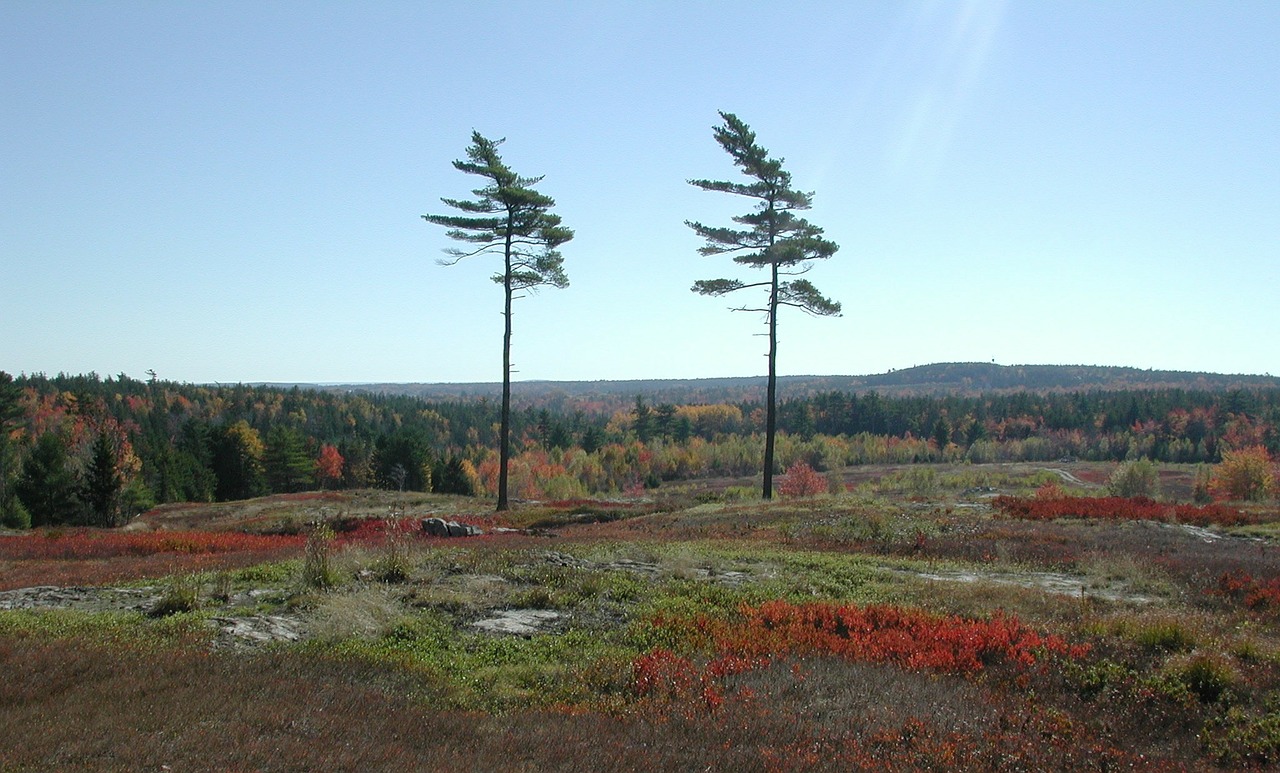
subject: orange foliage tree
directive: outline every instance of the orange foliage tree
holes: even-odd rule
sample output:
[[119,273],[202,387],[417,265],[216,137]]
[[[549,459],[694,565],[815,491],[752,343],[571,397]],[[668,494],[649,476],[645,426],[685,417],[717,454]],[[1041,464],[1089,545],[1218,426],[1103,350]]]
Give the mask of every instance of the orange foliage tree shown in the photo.
[[1272,468],[1272,461],[1266,449],[1259,445],[1235,451],[1227,451],[1223,453],[1221,463],[1215,468],[1210,483],[1210,490],[1217,498],[1238,501],[1250,501],[1264,499],[1275,484],[1275,477]]
[[316,477],[321,488],[327,488],[335,482],[341,480],[345,461],[341,454],[336,447],[330,444],[324,444],[321,448],[319,456],[316,462]]

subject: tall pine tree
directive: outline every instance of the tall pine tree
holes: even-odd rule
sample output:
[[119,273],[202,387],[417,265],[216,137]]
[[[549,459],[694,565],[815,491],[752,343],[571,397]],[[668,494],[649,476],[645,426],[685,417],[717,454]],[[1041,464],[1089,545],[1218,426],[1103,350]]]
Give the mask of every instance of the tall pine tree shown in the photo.
[[755,201],[753,212],[732,218],[739,227],[712,227],[690,221],[685,221],[706,243],[698,252],[704,256],[731,254],[735,263],[768,271],[768,278],[755,283],[734,279],[698,280],[692,288],[693,292],[717,297],[748,288],[764,288],[768,295],[763,307],[741,307],[734,310],[763,312],[768,331],[768,368],[763,498],[771,499],[777,417],[776,394],[777,314],[781,306],[790,306],[817,316],[838,316],[842,306],[824,296],[807,279],[786,279],[808,273],[814,260],[829,258],[839,249],[835,243],[822,238],[822,229],[795,215],[796,211],[811,208],[813,194],[793,189],[790,174],[782,168],[783,159],[771,158],[747,125],[731,113],[720,112],[724,124],[713,128],[714,136],[749,182],[738,182],[695,179],[689,183],[704,190],[735,194]]
[[507,488],[510,447],[510,395],[512,316],[512,301],[527,291],[542,286],[567,287],[568,279],[562,267],[563,259],[557,248],[573,238],[573,231],[561,225],[561,217],[550,212],[554,199],[532,189],[543,177],[520,177],[502,161],[496,149],[504,140],[490,140],[473,131],[471,145],[467,149],[467,159],[452,162],[456,170],[486,178],[485,186],[473,190],[474,200],[441,199],[445,204],[461,211],[462,215],[422,215],[427,222],[447,227],[447,236],[470,246],[444,250],[451,258],[440,262],[450,266],[466,258],[484,254],[501,255],[504,269],[492,278],[504,288],[503,379],[499,447],[500,462],[497,511],[509,510]]

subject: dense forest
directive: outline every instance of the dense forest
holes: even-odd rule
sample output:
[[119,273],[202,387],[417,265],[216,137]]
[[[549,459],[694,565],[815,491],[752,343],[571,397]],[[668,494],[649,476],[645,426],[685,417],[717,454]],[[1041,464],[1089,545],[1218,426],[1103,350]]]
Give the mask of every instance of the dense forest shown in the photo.
[[[127,377],[11,375],[0,372],[0,519],[11,528],[66,523],[118,524],[149,507],[165,502],[227,500],[324,488],[376,487],[467,494],[492,493],[496,482],[498,404],[486,396],[431,401],[410,395],[246,385],[195,385]],[[800,460],[820,471],[867,463],[1039,461],[1071,457],[1087,460],[1151,459],[1160,462],[1213,463],[1226,451],[1260,446],[1280,454],[1280,388],[1219,389],[1135,389],[892,396],[873,391],[827,391],[781,401],[777,466],[782,470]],[[670,480],[755,474],[760,470],[763,408],[759,401],[687,404],[649,403],[641,393],[622,409],[561,394],[553,404],[524,404],[513,413],[512,489],[517,497],[561,499],[607,492],[638,492]]]

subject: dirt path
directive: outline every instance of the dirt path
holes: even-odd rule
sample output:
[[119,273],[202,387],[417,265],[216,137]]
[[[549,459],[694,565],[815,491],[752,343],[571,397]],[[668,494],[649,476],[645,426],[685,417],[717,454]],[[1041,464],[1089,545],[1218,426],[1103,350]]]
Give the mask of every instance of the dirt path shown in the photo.
[[1090,483],[1079,478],[1067,470],[1059,468],[1038,468],[1052,473],[1061,478],[1064,482],[1086,488],[1102,488],[1099,484]]

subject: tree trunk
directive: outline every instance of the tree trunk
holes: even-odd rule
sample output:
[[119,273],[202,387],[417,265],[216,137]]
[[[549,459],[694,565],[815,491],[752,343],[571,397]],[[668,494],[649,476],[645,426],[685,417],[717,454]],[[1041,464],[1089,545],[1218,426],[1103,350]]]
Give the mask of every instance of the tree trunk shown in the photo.
[[769,308],[769,337],[766,421],[766,437],[763,467],[763,489],[762,496],[764,500],[771,500],[773,492],[774,451],[776,427],[776,372],[778,289],[779,280],[777,263],[771,265],[772,281]]
[[511,369],[510,356],[512,329],[512,306],[511,247],[511,236],[509,232],[507,237],[504,282],[505,295],[503,353],[503,376],[499,448],[500,462],[496,510],[500,512],[509,510],[508,495],[508,471],[510,451],[510,379]]

